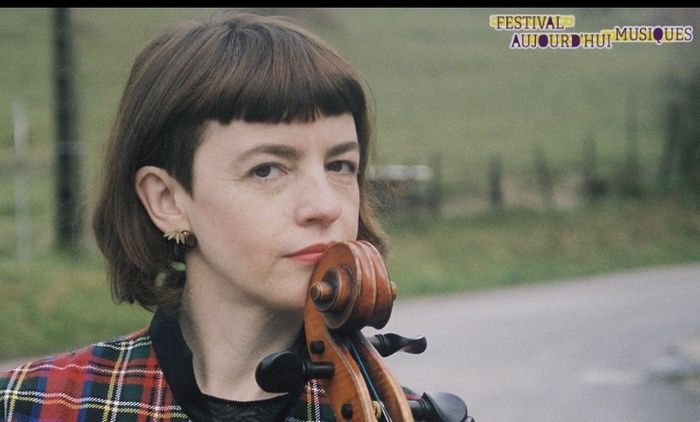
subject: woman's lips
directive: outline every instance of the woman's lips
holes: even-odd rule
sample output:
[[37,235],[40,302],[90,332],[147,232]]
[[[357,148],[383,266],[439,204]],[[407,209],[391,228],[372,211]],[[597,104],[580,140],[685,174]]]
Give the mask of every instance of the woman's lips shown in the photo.
[[296,261],[308,264],[316,264],[320,259],[324,252],[331,243],[325,243],[323,244],[315,244],[300,250],[286,256],[289,258]]
[[323,254],[321,253],[307,253],[309,254],[306,254],[294,255],[288,257],[292,259],[299,262],[311,264],[317,264]]

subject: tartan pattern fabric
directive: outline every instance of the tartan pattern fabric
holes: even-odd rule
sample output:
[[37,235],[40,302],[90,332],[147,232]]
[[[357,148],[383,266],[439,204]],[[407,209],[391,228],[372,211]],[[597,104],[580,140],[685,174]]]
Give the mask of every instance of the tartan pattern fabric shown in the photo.
[[[77,351],[28,363],[4,374],[0,374],[0,414],[3,422],[56,422],[60,421],[111,422],[169,422],[190,421],[189,417],[175,401],[153,349],[148,329],[144,328],[130,335],[108,342],[97,343]],[[331,422],[335,420],[325,393],[315,381],[311,380],[291,409],[287,422]]]
[[312,379],[307,383],[298,400],[293,407],[288,418],[284,422],[335,422],[336,420],[332,408],[325,391],[316,380]]

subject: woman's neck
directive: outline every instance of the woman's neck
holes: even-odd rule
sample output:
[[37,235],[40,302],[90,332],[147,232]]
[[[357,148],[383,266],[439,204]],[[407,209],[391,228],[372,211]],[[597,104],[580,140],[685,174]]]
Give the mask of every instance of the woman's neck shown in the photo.
[[193,364],[195,376],[201,391],[206,394],[230,400],[247,401],[264,399],[276,396],[260,389],[255,380],[254,373],[259,362],[269,354],[291,348],[301,333],[303,322],[303,312],[299,310],[290,311],[276,310],[265,307],[254,301],[218,294],[215,288],[205,288],[200,284],[196,290],[186,287],[183,295],[182,310],[179,320],[183,335],[193,354]]

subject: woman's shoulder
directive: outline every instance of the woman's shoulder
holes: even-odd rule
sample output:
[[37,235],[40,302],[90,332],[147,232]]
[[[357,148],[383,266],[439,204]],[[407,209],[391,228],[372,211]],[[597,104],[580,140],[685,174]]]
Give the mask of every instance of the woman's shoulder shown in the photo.
[[[143,411],[148,412],[156,408],[162,410],[172,404],[163,401],[170,401],[167,394],[163,395],[165,386],[163,375],[152,347],[147,327],[131,334],[108,341],[96,343],[74,351],[28,362],[0,375],[0,420],[19,420],[28,415],[39,415],[38,420],[50,419],[54,415],[73,414],[80,419],[93,420],[92,416],[101,417],[107,412],[124,411],[128,412]],[[171,410],[178,412],[179,408]]]
[[89,373],[98,375],[105,370],[111,370],[116,366],[122,366],[128,361],[150,357],[150,340],[146,327],[133,333],[108,341],[95,343],[76,350],[47,357],[27,362],[7,372],[0,374],[0,386],[2,391],[13,386],[26,385],[27,381],[34,378],[48,378],[57,375],[65,376],[85,374]]

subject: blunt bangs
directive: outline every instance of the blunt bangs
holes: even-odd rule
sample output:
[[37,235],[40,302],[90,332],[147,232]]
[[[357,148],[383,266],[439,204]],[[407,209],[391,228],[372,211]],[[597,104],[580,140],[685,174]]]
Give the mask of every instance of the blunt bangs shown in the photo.
[[[279,21],[272,25],[262,15],[243,18],[211,22],[211,30],[204,31],[200,28],[190,31],[189,35],[179,40],[182,54],[169,64],[177,69],[178,86],[182,94],[179,110],[174,116],[187,116],[189,121],[201,123],[212,119],[224,124],[239,119],[247,122],[274,123],[300,121],[312,121],[321,115],[337,115],[348,112],[358,120],[366,115],[366,99],[356,71],[333,50],[315,36],[289,21],[286,28],[279,28]],[[169,127],[179,126],[176,119]]]
[[365,111],[365,97],[357,78],[350,67],[341,66],[335,52],[316,45],[314,49],[310,49],[308,40],[301,40],[302,34],[290,37],[288,33],[282,34],[272,29],[265,32],[245,26],[230,32],[226,43],[219,43],[221,62],[217,67],[226,70],[208,81],[202,104],[205,117],[224,123],[239,119],[248,122],[275,123],[298,121],[313,121],[320,115],[336,115],[348,112],[357,118]]

